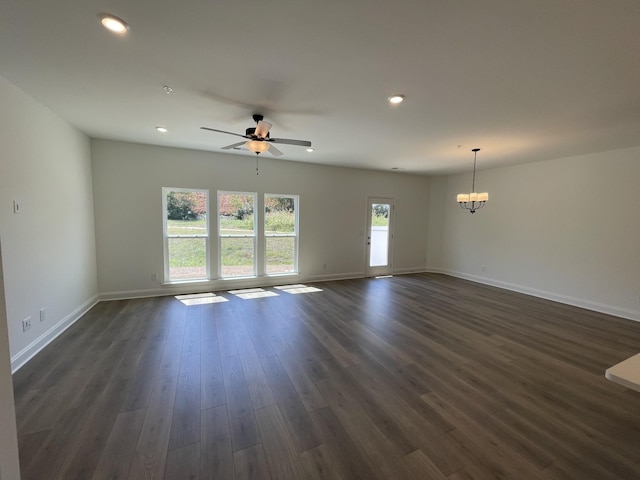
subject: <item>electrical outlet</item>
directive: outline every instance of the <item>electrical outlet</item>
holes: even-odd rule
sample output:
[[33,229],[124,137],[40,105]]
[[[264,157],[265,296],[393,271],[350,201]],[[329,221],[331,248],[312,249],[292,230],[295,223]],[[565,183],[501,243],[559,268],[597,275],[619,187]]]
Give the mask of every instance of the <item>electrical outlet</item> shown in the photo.
[[324,270],[326,270],[327,266],[327,264],[325,263],[323,263],[322,268]]
[[45,310],[43,307],[39,312],[39,317],[41,322],[44,322],[46,318],[45,311]]
[[18,214],[21,213],[21,207],[20,203],[16,200],[14,200],[13,203],[13,212],[14,214]]
[[25,332],[31,328],[31,317],[28,317],[22,321],[23,332]]
[[156,273],[152,273],[150,276],[151,280],[154,281],[158,281],[158,277]]
[[484,272],[485,272],[485,265],[481,265],[481,271]]

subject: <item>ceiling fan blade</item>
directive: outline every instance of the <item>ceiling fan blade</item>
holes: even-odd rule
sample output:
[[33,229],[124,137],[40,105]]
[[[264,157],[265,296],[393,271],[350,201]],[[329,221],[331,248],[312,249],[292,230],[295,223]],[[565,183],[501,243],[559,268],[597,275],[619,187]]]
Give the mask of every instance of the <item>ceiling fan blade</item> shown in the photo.
[[293,145],[299,146],[310,147],[311,147],[311,142],[309,141],[298,140],[279,138],[272,138],[267,141],[274,143]]
[[266,138],[267,135],[272,125],[271,123],[264,121],[260,120],[257,124],[254,134],[260,138]]
[[269,147],[268,151],[273,155],[276,156],[282,156],[283,154],[283,152],[282,152],[274,146],[270,144]]
[[238,136],[245,138],[251,138],[244,135],[220,130],[207,127],[200,127],[201,129],[215,132],[220,133],[228,134]]
[[241,146],[245,144],[247,142],[243,141],[241,142],[240,142],[222,147],[220,148],[223,149],[233,149]]

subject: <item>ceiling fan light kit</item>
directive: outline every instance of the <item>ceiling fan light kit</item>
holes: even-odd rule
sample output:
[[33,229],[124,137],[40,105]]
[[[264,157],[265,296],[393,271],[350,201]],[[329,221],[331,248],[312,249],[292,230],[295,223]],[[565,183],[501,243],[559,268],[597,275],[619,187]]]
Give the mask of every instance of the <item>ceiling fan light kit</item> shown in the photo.
[[462,193],[457,195],[457,201],[461,208],[468,210],[472,215],[479,209],[484,207],[489,198],[487,192],[477,193],[475,191],[475,178],[476,170],[477,152],[481,150],[479,148],[475,148],[471,150],[474,152],[474,163],[473,172],[472,189],[471,193]]
[[240,142],[222,147],[223,150],[232,149],[236,149],[243,145],[249,150],[253,152],[257,155],[266,151],[275,156],[280,156],[284,154],[272,144],[282,144],[300,146],[311,148],[311,141],[279,138],[270,138],[270,131],[272,124],[263,120],[263,115],[258,114],[254,114],[252,118],[256,123],[256,127],[247,128],[244,135],[226,131],[205,127],[200,129],[237,136],[247,139],[247,141]]
[[270,145],[263,140],[250,140],[245,143],[246,147],[251,151],[257,154],[262,153],[270,149]]

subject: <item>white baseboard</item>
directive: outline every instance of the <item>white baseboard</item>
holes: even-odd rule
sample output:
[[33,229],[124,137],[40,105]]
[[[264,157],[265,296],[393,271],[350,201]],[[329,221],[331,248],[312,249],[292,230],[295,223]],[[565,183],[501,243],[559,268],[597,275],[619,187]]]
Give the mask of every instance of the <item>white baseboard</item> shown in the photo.
[[61,320],[38,338],[11,358],[11,368],[12,374],[24,365],[39,352],[79,319],[94,306],[98,303],[99,299],[97,294]]
[[408,268],[394,269],[393,274],[396,275],[402,275],[418,273],[424,273],[430,271],[423,267],[410,267]]
[[432,273],[440,273],[471,281],[533,296],[598,312],[610,315],[640,322],[640,311],[627,309],[588,300],[565,295],[501,281],[446,269],[435,268],[428,271]]

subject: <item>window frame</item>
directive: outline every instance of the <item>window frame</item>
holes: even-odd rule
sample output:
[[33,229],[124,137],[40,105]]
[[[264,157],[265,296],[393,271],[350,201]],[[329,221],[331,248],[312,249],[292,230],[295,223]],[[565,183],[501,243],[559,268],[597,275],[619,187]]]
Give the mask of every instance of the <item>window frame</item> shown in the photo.
[[[162,203],[163,225],[163,244],[164,270],[163,283],[170,284],[209,281],[211,277],[210,273],[211,255],[210,240],[211,242],[210,227],[210,216],[209,201],[210,195],[208,189],[202,189],[178,187],[162,187]],[[205,202],[207,217],[205,222],[206,228],[206,235],[199,234],[189,235],[170,235],[168,232],[168,219],[167,210],[168,204],[167,199],[169,192],[198,193],[204,193],[206,197]],[[184,279],[171,279],[170,272],[169,243],[169,238],[205,238],[205,277],[196,277]]]
[[[263,213],[262,232],[264,240],[263,258],[262,265],[265,276],[274,276],[295,275],[299,274],[298,265],[299,241],[299,218],[300,196],[296,194],[279,194],[265,193],[263,197]],[[267,198],[291,198],[294,202],[294,229],[293,233],[281,233],[267,234],[266,218]],[[267,239],[277,237],[288,238],[294,238],[294,262],[293,271],[289,272],[281,272],[267,273]]]

